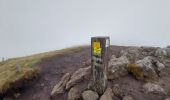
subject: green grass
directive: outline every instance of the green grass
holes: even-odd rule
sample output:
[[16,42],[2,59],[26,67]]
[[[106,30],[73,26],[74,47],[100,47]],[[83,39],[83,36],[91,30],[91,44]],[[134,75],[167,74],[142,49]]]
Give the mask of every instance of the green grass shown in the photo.
[[[87,47],[85,46],[77,46],[79,47],[74,47],[60,50],[49,52],[38,54],[30,56],[17,58],[13,58],[6,61],[0,63],[0,94],[2,94],[11,89],[12,88],[14,88],[21,87],[23,82],[35,78],[39,75],[40,71],[39,66],[38,68],[38,63],[44,58],[52,57],[61,54],[65,54],[75,52],[81,49]],[[18,73],[16,66],[18,65],[20,66],[20,70]],[[15,86],[19,84],[21,85],[17,86]]]

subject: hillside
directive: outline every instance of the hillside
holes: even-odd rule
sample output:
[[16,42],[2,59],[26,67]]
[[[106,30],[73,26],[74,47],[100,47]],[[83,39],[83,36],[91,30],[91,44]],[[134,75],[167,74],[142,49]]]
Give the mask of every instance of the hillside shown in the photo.
[[0,64],[0,79],[1,99],[8,100],[71,100],[82,100],[80,99],[90,100],[86,98],[93,98],[92,100],[100,99],[101,100],[168,100],[170,93],[170,87],[169,83],[170,81],[169,76],[170,78],[170,53],[168,48],[142,47],[133,47],[111,46],[110,49],[109,59],[108,82],[108,87],[105,94],[101,96],[89,90],[88,85],[90,81],[90,74],[91,50],[89,46],[84,47],[78,47],[60,50],[58,51],[44,53],[26,57],[11,59]]

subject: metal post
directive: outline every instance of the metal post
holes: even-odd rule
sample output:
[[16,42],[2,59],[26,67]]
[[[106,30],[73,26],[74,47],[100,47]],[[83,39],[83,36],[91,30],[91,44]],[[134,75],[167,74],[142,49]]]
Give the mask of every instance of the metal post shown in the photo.
[[107,74],[108,60],[108,56],[110,44],[110,38],[108,37],[92,37],[91,40],[91,54],[92,64],[91,62],[92,70],[92,87],[91,85],[92,90],[93,90],[99,94],[103,94],[107,86]]

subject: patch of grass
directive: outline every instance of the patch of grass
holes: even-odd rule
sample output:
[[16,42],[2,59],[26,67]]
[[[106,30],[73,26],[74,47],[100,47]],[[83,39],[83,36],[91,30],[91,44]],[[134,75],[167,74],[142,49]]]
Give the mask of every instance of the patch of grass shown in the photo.
[[[49,52],[38,54],[30,56],[17,58],[13,58],[6,61],[0,63],[0,94],[2,94],[11,89],[12,88],[21,87],[23,82],[27,80],[29,80],[35,78],[39,75],[40,71],[39,66],[38,68],[38,63],[41,62],[42,59],[45,58],[56,56],[60,54],[65,54],[75,52],[88,46],[79,46],[77,47],[73,47],[65,49]],[[18,72],[16,66],[20,65],[20,69]],[[16,85],[21,84],[18,86]]]
[[139,79],[143,78],[144,72],[143,74],[143,69],[142,69],[136,64],[128,64],[128,71],[134,75],[137,79]]

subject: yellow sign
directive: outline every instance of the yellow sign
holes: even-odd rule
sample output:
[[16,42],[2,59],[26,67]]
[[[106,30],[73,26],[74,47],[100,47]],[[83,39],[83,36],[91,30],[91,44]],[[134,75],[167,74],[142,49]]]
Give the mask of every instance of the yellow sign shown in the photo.
[[93,42],[93,53],[96,55],[101,55],[102,47],[101,49],[100,42]]

